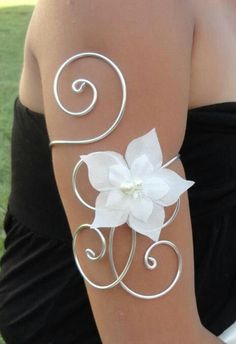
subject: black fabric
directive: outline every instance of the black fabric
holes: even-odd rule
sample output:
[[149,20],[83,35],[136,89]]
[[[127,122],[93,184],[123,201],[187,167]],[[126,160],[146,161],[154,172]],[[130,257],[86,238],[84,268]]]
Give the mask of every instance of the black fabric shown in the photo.
[[52,238],[57,238],[62,240],[71,241],[72,237],[56,185],[55,179],[53,173],[51,154],[49,147],[49,140],[47,132],[45,118],[41,115],[31,111],[24,107],[17,97],[15,104],[14,118],[12,132],[12,176],[11,191],[9,203],[10,212],[14,214],[20,222],[24,223],[29,228],[41,235]]
[[96,344],[101,343],[92,312],[84,283],[75,265],[71,247],[68,243],[40,236],[21,224],[13,215],[8,212],[5,218],[4,227],[7,235],[5,241],[5,253],[1,260],[0,289],[0,331],[7,344],[77,344],[81,343]]
[[[0,261],[0,331],[8,344],[89,343],[93,344],[101,343],[89,302],[84,282],[75,265],[71,245],[71,235],[55,182],[44,115],[28,110],[17,98],[15,102],[12,136],[12,183],[8,211],[5,218],[4,226],[6,233],[5,252]],[[236,209],[236,102],[228,102],[199,107],[188,111],[188,115],[185,138],[180,152],[187,179],[196,181],[188,191],[193,234],[195,273],[195,287],[199,314],[203,325],[217,336],[236,319],[236,221],[235,217]]]
[[189,202],[192,223],[195,267],[195,282],[196,296],[199,313],[202,323],[212,332],[218,335],[236,319],[236,192],[236,102],[226,102],[196,108],[189,111],[184,141],[180,151],[182,161],[184,166],[187,179],[194,180],[195,184],[188,190]]

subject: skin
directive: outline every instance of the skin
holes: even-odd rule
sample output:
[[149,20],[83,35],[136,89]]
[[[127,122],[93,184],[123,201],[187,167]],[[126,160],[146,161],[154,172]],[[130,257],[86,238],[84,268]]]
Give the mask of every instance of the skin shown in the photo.
[[[87,137],[103,131],[109,119],[103,114],[114,114],[120,103],[119,85],[105,64],[90,59],[68,66],[61,85],[61,93],[70,108],[75,109],[89,101],[89,94],[83,94],[83,103],[69,91],[70,79],[78,75],[78,66],[88,78],[96,83],[101,91],[99,101],[94,112],[96,117],[78,119],[65,115],[55,103],[52,89],[53,79],[58,68],[66,59],[80,51],[99,51],[117,62],[124,74],[128,85],[128,101],[124,118],[114,132],[105,139],[91,145],[65,146],[55,146],[52,150],[53,164],[56,180],[72,233],[79,224],[92,222],[93,212],[80,204],[73,194],[70,183],[72,171],[79,155],[101,150],[114,150],[123,154],[129,141],[156,126],[165,162],[177,154],[184,139],[188,109],[203,105],[236,100],[235,46],[236,32],[236,7],[233,1],[194,1],[158,0],[146,2],[139,0],[112,2],[108,0],[93,1],[89,0],[66,1],[50,0],[40,0],[35,9],[27,34],[25,44],[25,57],[19,89],[21,102],[33,110],[45,114],[50,139]],[[161,239],[170,240],[178,246],[183,258],[183,271],[180,279],[174,289],[162,298],[149,301],[140,300],[131,296],[118,287],[102,292],[86,284],[88,294],[100,335],[104,344],[156,343],[195,344],[221,343],[222,342],[201,325],[197,309],[194,288],[194,271],[191,220],[189,210],[188,196],[185,192],[181,197],[181,206],[177,218],[161,235]],[[163,249],[158,252],[158,258],[164,267],[151,274],[140,264],[145,250],[151,243],[148,238],[138,235],[138,248],[129,275],[125,281],[139,290],[153,292],[164,289],[175,273],[175,257]],[[82,250],[88,246],[99,252],[99,243],[89,231],[81,233],[78,254],[86,273],[99,283],[104,283],[112,280],[107,258],[97,267],[86,261]],[[130,230],[125,224],[116,232],[115,260],[119,270],[123,267],[129,250]],[[93,204],[96,194],[89,184],[86,170],[82,168],[80,176],[80,190],[88,202]],[[172,169],[185,178],[185,171],[180,159],[171,165]],[[167,219],[172,212],[173,206],[165,210]],[[108,237],[108,231],[103,229],[104,236]]]

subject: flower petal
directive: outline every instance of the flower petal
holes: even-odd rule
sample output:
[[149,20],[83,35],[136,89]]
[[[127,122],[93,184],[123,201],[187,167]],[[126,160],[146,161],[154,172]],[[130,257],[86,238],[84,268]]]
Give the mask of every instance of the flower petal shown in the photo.
[[110,183],[114,186],[115,186],[119,187],[121,183],[130,179],[131,175],[129,170],[127,166],[119,164],[120,165],[113,165],[109,167],[109,175],[108,175]]
[[192,186],[196,182],[189,180],[187,180],[183,178],[175,172],[169,169],[165,168],[162,168],[158,170],[158,177],[160,177],[168,184],[169,188],[170,188],[168,193],[160,199],[158,199],[158,203],[164,206],[168,206],[174,204],[178,199],[182,193],[183,193]]
[[147,198],[142,198],[140,199],[131,199],[130,204],[130,211],[131,213],[135,218],[140,220],[144,222],[147,222],[148,218],[149,218],[153,210],[153,203],[151,199]]
[[163,158],[161,148],[160,146],[155,127],[148,132],[144,135],[132,140],[128,145],[126,150],[125,157],[129,167],[131,167],[134,160],[140,156],[140,155],[145,154],[150,162],[153,166],[161,166],[163,161]]
[[170,188],[169,187],[169,186],[164,179],[159,177],[153,176],[152,176],[149,178],[144,179],[143,184],[143,190],[145,194],[153,200],[158,200],[168,193]]
[[107,199],[105,206],[111,209],[126,209],[129,210],[130,198],[126,196],[123,192],[118,189],[114,189],[108,192]]
[[89,180],[91,184],[96,190],[101,191],[110,190],[108,189],[114,188],[109,179],[109,167],[115,164],[128,167],[122,155],[116,152],[108,151],[100,152],[94,152],[87,155],[80,155],[80,157],[86,164],[88,168],[88,172]]
[[91,225],[91,227],[116,227],[121,225],[127,222],[128,214],[128,210],[126,209],[119,210],[109,209],[106,205],[109,192],[100,192],[97,197],[96,199],[95,212],[95,216],[93,221]]
[[153,211],[148,220],[147,223],[144,222],[138,219],[131,214],[129,215],[128,220],[127,222],[130,227],[139,233],[143,235],[147,236],[153,240],[154,241],[158,241],[161,230],[161,228],[158,228],[163,225],[165,218],[165,212],[163,207],[159,205],[154,203],[153,206]]
[[154,167],[151,163],[146,154],[142,154],[142,155],[138,157],[132,162],[130,170],[133,177],[143,178],[144,175],[149,175],[154,172]]

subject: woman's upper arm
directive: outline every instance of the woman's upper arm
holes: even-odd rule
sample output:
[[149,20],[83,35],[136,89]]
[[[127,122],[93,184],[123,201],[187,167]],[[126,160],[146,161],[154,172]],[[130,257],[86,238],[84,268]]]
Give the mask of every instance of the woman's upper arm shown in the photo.
[[[32,42],[32,49],[38,61],[41,74],[46,121],[50,140],[67,139],[74,140],[83,139],[101,134],[112,124],[119,110],[122,96],[119,80],[109,65],[99,59],[89,57],[77,60],[66,67],[59,81],[59,96],[64,105],[73,112],[85,108],[91,100],[91,94],[88,89],[80,94],[72,93],[71,83],[77,78],[85,78],[93,82],[98,90],[98,101],[92,112],[83,117],[70,116],[61,110],[55,100],[53,92],[53,81],[58,68],[68,58],[78,53],[87,52],[96,52],[107,56],[119,66],[125,78],[127,86],[127,102],[124,116],[114,131],[107,137],[97,142],[81,145],[56,145],[52,147],[53,165],[58,187],[72,233],[80,224],[93,222],[94,211],[87,208],[78,201],[72,189],[71,178],[74,167],[80,156],[96,151],[116,151],[123,155],[129,142],[133,139],[146,133],[153,128],[156,128],[165,163],[178,153],[184,139],[188,106],[194,22],[189,2],[172,0],[162,1],[77,1],[60,2],[55,0],[49,2],[42,0],[38,4],[32,19],[32,29],[38,32],[38,42]],[[104,344],[143,343],[199,343],[201,325],[197,310],[194,289],[194,272],[192,234],[187,191],[181,197],[180,209],[174,221],[161,232],[160,238],[175,243],[182,255],[183,267],[180,279],[172,290],[162,297],[150,300],[141,299],[130,295],[119,286],[108,290],[98,290],[86,283],[89,297],[99,331]],[[175,275],[177,266],[175,253],[166,247],[159,247],[153,250],[152,255],[158,259],[158,267],[151,271],[146,269],[143,263],[143,255],[151,242],[149,238],[138,234],[136,252],[130,269],[124,280],[132,289],[145,294],[155,293],[166,288]],[[93,263],[86,258],[83,250],[89,246],[99,253],[100,242],[95,234],[85,230],[81,235],[78,246],[78,255],[88,276],[98,284],[107,284],[114,279],[109,264],[107,254],[101,261]],[[131,242],[130,229],[126,224],[116,229],[114,248],[114,254],[117,268],[120,272],[125,265]],[[88,203],[94,204],[97,193],[89,184],[86,168],[81,168],[78,179],[79,190]],[[184,167],[179,159],[169,166],[185,179]],[[166,208],[166,219],[171,216],[174,206]],[[109,229],[102,229],[103,234],[108,238]]]

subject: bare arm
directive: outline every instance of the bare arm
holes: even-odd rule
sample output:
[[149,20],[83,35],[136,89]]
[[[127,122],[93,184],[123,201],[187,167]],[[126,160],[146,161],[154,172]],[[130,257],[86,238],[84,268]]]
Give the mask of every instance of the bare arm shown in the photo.
[[[118,64],[126,78],[128,89],[128,101],[124,117],[113,133],[104,139],[93,144],[70,146],[56,146],[52,148],[54,170],[58,187],[72,233],[81,223],[92,223],[94,213],[79,203],[72,191],[71,182],[72,171],[81,154],[87,154],[94,151],[111,150],[124,154],[127,144],[134,138],[142,135],[155,126],[163,152],[164,163],[178,153],[184,139],[188,107],[191,61],[194,27],[194,19],[188,2],[171,0],[163,1],[120,1],[112,2],[107,0],[93,1],[50,1],[40,0],[31,22],[32,37],[37,35],[37,42],[32,39],[31,46],[39,64],[41,74],[46,120],[50,139],[78,139],[94,136],[104,131],[114,119],[120,104],[120,87],[115,76],[110,71],[107,65],[89,58],[72,64],[66,69],[61,82],[60,95],[66,105],[74,111],[87,105],[92,94],[74,95],[70,89],[72,81],[82,75],[96,84],[99,91],[99,101],[93,113],[82,119],[72,118],[59,109],[53,95],[53,79],[58,68],[67,58],[79,52],[92,51],[106,55]],[[177,218],[161,233],[161,239],[170,240],[178,246],[183,258],[183,269],[180,279],[174,289],[162,298],[150,300],[143,300],[131,296],[119,287],[104,291],[99,291],[86,283],[88,294],[100,335],[104,344],[144,343],[169,343],[193,344],[221,343],[201,325],[196,305],[194,286],[194,268],[191,223],[187,192],[181,196],[181,206]],[[154,293],[163,289],[169,284],[176,270],[176,257],[167,250],[161,248],[155,256],[161,264],[159,268],[151,272],[143,266],[143,255],[150,243],[148,238],[138,234],[137,248],[132,267],[125,280],[131,287],[147,293]],[[77,250],[84,269],[92,279],[100,283],[107,283],[113,279],[108,262],[107,256],[96,266],[87,261],[83,253],[85,247],[91,247],[99,252],[100,242],[88,231],[83,233]],[[130,246],[130,229],[124,224],[116,233],[115,259],[119,272],[124,265]],[[80,175],[80,190],[88,202],[93,204],[96,194],[89,184],[85,168]],[[171,165],[172,169],[185,178],[184,167],[179,159]],[[174,211],[172,206],[166,210],[166,219]],[[103,230],[104,235],[108,238],[108,230]]]

